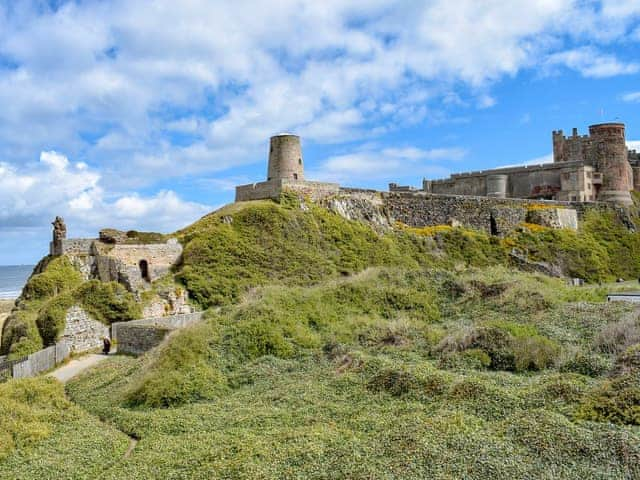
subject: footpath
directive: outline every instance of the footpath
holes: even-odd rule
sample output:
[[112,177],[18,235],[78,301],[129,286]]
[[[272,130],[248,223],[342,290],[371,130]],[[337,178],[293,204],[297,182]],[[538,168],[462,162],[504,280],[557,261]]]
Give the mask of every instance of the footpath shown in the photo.
[[73,378],[89,368],[105,360],[115,352],[111,351],[110,355],[96,354],[89,354],[73,360],[51,372],[47,375],[55,378],[61,382],[66,383]]

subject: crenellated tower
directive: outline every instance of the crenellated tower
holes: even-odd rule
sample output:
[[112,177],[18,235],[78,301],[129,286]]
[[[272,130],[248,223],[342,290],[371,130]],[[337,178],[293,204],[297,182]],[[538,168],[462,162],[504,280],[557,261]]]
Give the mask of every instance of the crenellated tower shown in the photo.
[[633,188],[633,174],[629,160],[629,155],[625,138],[625,125],[621,123],[606,123],[589,126],[591,141],[591,157],[597,171],[602,173],[602,183],[597,200],[625,205],[632,205],[630,192]]

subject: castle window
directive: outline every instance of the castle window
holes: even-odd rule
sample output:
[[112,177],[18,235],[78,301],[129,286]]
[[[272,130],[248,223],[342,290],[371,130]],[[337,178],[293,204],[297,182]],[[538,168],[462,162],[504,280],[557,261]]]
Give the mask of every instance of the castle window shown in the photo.
[[298,180],[298,174],[296,173],[294,173],[293,176],[295,180]]
[[146,260],[141,260],[139,263],[140,272],[142,279],[148,282],[150,282],[148,263]]
[[302,165],[302,160],[303,159],[299,158],[299,165]]

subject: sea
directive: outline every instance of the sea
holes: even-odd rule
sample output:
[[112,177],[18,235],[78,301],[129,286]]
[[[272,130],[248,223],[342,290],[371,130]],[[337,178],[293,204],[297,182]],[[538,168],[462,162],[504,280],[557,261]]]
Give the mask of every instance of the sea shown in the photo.
[[34,268],[34,265],[21,265],[17,266],[0,266],[0,299],[13,299],[19,296],[23,287]]

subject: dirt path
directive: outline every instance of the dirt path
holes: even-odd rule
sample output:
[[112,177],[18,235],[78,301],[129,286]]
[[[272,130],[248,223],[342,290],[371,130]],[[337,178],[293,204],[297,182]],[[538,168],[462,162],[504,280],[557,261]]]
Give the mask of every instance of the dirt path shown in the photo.
[[66,383],[73,378],[89,368],[107,359],[110,356],[99,354],[90,354],[73,360],[48,374],[48,375],[57,379],[63,383]]

